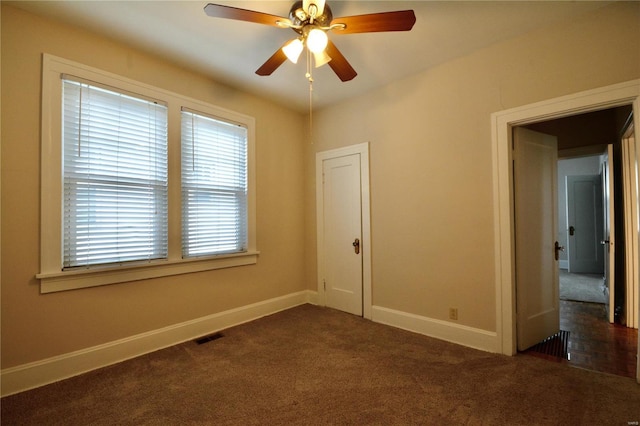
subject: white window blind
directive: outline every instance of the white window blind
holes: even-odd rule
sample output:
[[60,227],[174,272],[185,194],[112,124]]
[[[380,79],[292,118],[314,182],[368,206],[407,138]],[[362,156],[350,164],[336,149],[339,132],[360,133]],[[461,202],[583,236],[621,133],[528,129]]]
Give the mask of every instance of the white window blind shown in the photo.
[[247,250],[247,130],[244,126],[212,118],[183,108],[182,115],[182,219],[183,257],[194,257],[210,255],[243,252]]
[[167,107],[157,102],[71,78],[63,75],[63,216],[63,268],[80,267],[167,258],[168,237],[167,132]]

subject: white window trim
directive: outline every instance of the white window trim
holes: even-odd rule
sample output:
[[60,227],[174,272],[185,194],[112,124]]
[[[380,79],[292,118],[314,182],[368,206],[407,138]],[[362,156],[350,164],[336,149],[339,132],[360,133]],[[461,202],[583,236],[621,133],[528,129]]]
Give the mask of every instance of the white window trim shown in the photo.
[[[255,153],[255,119],[251,117],[193,99],[55,56],[43,54],[41,130],[41,189],[40,272],[35,277],[40,280],[41,293],[46,293],[147,279],[231,267],[256,264],[259,253],[256,246]],[[68,74],[167,102],[168,110],[169,161],[169,252],[168,259],[123,266],[113,266],[98,268],[62,270],[62,209],[61,112],[62,74]],[[248,131],[248,248],[247,252],[189,259],[182,259],[181,247],[180,114],[182,106],[246,126]]]

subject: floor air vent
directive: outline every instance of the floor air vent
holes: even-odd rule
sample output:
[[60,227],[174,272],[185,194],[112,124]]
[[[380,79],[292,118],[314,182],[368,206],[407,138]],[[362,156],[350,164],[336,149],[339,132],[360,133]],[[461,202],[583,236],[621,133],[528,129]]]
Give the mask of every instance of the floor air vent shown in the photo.
[[216,333],[201,337],[194,340],[194,342],[198,344],[199,345],[213,341],[223,337],[225,336],[221,333],[219,332],[217,333]]
[[562,330],[557,333],[549,337],[532,347],[530,350],[531,351],[548,355],[559,358],[569,359],[569,342],[570,332]]

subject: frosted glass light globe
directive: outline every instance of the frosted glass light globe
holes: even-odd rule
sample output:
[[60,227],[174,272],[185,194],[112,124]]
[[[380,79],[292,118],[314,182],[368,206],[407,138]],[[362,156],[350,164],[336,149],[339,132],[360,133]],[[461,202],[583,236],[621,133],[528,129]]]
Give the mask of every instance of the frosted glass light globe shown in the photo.
[[296,63],[303,49],[303,45],[302,41],[298,39],[294,39],[283,47],[282,50],[291,62]]
[[306,43],[309,50],[314,53],[318,53],[323,51],[326,47],[328,42],[328,38],[327,34],[323,31],[316,28],[311,30],[308,34]]

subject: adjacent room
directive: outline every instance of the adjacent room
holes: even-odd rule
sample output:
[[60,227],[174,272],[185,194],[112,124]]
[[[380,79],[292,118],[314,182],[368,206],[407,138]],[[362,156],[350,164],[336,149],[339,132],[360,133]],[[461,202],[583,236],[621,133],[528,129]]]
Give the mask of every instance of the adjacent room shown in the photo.
[[[187,0],[162,2],[10,1],[1,2],[1,342],[0,373],[2,418],[9,424],[441,424],[445,422],[502,424],[619,423],[640,421],[640,387],[638,334],[640,282],[637,126],[640,122],[640,1],[555,2],[377,1],[221,1],[214,4]],[[569,275],[590,274],[592,295],[566,285]],[[595,208],[569,212],[576,194],[587,194]],[[596,259],[594,271],[579,263]],[[322,47],[311,45],[319,31]]]

